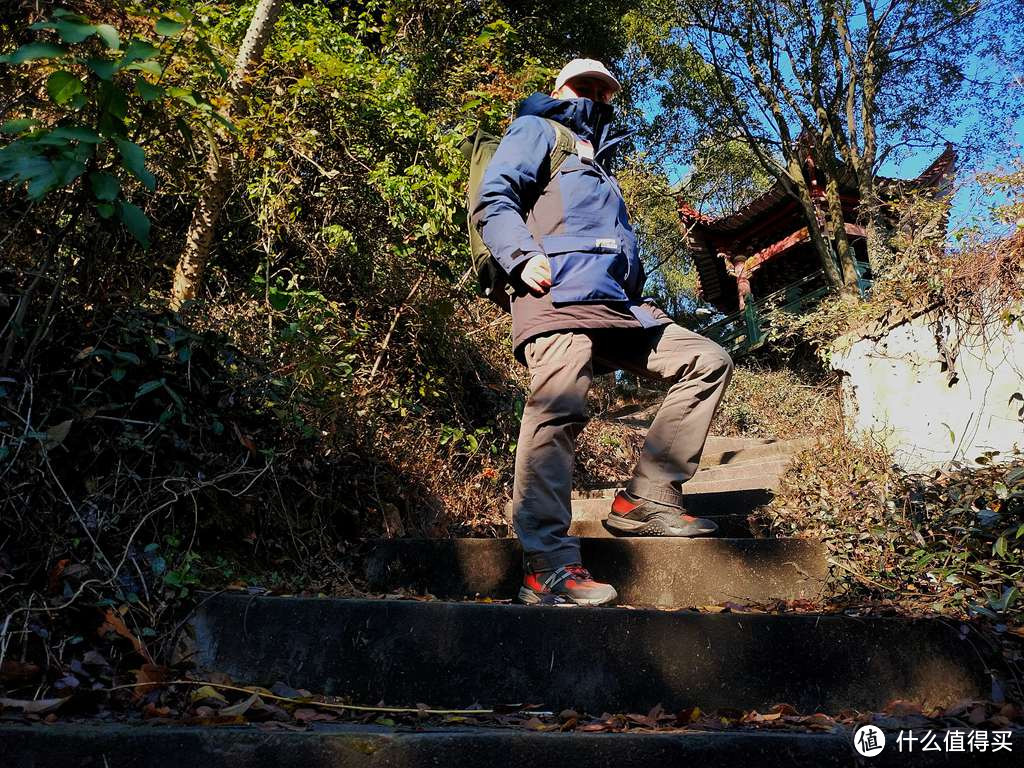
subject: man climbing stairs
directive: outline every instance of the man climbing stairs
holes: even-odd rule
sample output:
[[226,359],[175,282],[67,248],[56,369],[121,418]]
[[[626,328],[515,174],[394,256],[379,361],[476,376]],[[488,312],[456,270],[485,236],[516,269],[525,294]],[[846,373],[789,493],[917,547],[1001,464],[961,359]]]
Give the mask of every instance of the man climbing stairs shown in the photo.
[[[620,591],[620,606],[603,608],[512,605],[521,577],[521,553],[516,539],[393,539],[368,542],[365,561],[369,599],[274,597],[241,593],[222,593],[205,599],[191,620],[192,659],[200,671],[242,684],[269,686],[277,681],[355,703],[489,710],[528,705],[548,712],[600,713],[737,709],[767,712],[781,704],[804,713],[877,712],[896,699],[927,708],[944,708],[963,700],[987,700],[1000,671],[968,626],[945,620],[796,612],[793,605],[812,605],[824,591],[828,570],[824,544],[811,540],[765,538],[747,522],[751,511],[768,501],[791,455],[806,443],[710,438],[701,467],[686,489],[689,510],[720,522],[718,536],[706,539],[615,538],[603,525],[618,477],[575,494],[572,533],[583,537],[583,556],[597,578],[613,582]],[[368,766],[573,764],[598,765],[700,760],[716,766],[858,765],[851,732],[836,726],[815,733],[723,730],[654,735],[568,733],[556,734],[451,725],[412,732],[375,725],[319,727],[303,734],[235,729],[144,729],[59,729],[43,750],[40,730],[9,729],[0,733],[15,749],[15,767],[63,766],[100,748],[125,759],[94,765],[186,766],[197,762],[221,766]],[[1002,754],[916,755],[914,765],[1011,765]],[[907,758],[890,750],[871,764],[904,766]]]

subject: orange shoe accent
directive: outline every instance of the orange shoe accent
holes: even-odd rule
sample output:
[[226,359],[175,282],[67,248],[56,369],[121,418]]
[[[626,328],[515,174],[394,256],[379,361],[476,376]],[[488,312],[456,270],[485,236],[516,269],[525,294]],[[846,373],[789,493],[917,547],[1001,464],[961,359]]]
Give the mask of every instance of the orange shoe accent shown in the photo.
[[612,506],[612,511],[617,514],[625,516],[634,509],[640,502],[632,502],[626,497],[624,493],[621,492],[616,494]]

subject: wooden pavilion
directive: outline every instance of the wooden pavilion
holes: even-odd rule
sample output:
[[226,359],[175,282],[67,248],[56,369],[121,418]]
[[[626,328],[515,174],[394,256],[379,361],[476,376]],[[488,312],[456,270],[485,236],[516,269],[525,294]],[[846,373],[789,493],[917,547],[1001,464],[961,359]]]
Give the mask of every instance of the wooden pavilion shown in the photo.
[[[735,352],[757,345],[760,335],[758,317],[770,306],[800,313],[829,291],[822,266],[809,238],[806,220],[800,204],[777,183],[737,212],[714,219],[704,216],[681,199],[678,208],[698,275],[698,296],[727,316],[702,331],[712,337],[721,336]],[[878,189],[884,201],[912,191],[923,191],[940,200],[951,196],[956,152],[948,144],[944,152],[914,180],[878,178]],[[866,233],[858,222],[860,195],[856,184],[840,184],[846,232],[854,249],[861,293],[869,290],[872,278],[867,253]],[[826,215],[824,179],[809,158],[805,164],[808,183],[823,223]],[[745,311],[740,313],[738,277],[740,285],[750,285]]]

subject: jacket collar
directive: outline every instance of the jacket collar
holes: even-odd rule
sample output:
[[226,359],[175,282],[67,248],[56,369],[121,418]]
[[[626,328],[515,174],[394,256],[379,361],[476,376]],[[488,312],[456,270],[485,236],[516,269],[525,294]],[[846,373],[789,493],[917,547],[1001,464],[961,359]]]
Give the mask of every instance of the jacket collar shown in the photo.
[[517,117],[532,115],[554,120],[569,128],[579,137],[594,144],[596,153],[600,154],[621,141],[627,134],[614,134],[612,123],[614,112],[610,105],[601,104],[588,99],[558,99],[536,92],[523,101],[518,108]]

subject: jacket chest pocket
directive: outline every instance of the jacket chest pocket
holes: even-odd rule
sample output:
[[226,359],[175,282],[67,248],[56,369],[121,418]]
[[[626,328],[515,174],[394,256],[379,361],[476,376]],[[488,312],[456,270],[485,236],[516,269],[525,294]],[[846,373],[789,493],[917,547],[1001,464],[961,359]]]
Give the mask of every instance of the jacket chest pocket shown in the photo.
[[619,302],[629,300],[624,286],[628,285],[630,268],[629,261],[623,252],[618,237],[610,233],[597,233],[593,235],[550,235],[543,238],[542,245],[551,263],[552,273],[551,299],[556,303],[615,301]]

